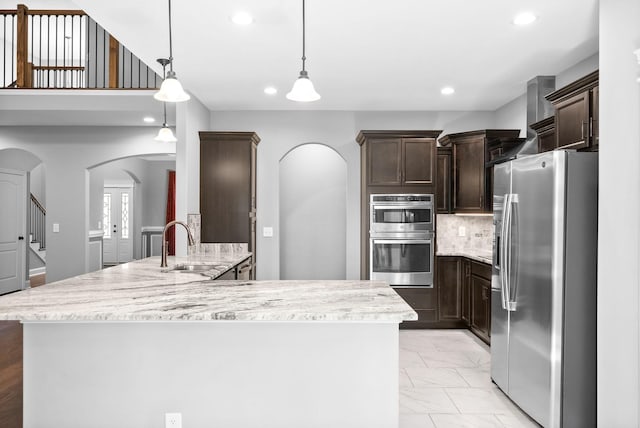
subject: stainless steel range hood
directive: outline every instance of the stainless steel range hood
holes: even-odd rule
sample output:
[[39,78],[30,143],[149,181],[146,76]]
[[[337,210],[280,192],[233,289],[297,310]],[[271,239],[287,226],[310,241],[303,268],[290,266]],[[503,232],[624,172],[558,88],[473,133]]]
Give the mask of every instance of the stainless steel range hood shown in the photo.
[[526,121],[527,127],[526,131],[527,133],[525,142],[509,151],[486,165],[491,166],[495,164],[505,162],[519,157],[538,153],[538,141],[536,132],[531,129],[530,125],[553,115],[554,113],[553,105],[544,97],[555,90],[555,76],[537,76],[527,82],[527,93],[526,98],[527,104]]

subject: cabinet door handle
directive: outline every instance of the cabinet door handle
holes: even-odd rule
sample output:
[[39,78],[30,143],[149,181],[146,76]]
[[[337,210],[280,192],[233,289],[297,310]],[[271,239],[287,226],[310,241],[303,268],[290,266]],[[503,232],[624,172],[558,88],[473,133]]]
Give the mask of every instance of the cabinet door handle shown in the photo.
[[590,117],[589,120],[589,136],[592,137],[593,137],[593,117]]
[[589,126],[588,125],[588,122],[584,121],[582,122],[581,133],[581,139],[584,140],[585,140],[585,134],[588,134],[588,132],[585,132],[585,127]]

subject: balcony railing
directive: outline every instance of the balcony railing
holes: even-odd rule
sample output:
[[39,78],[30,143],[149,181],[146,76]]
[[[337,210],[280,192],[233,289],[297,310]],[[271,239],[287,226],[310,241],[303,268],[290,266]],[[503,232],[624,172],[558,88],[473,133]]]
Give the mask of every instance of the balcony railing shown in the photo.
[[3,67],[0,73],[0,88],[45,88],[68,89],[155,89],[161,84],[162,77],[158,75],[92,19],[82,11],[74,10],[30,10],[24,5],[18,5],[16,10],[0,10],[0,34],[3,38],[1,50]]

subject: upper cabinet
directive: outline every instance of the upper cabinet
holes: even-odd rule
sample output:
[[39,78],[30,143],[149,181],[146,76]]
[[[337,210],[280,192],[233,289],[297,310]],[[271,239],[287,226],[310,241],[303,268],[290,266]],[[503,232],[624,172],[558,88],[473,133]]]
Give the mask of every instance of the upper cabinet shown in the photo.
[[436,173],[436,209],[438,214],[446,214],[452,212],[451,202],[452,190],[451,172],[452,154],[450,147],[438,147],[437,150]]
[[361,131],[356,138],[357,142],[363,147],[362,151],[366,157],[363,161],[364,173],[366,186],[390,186],[423,185],[431,186],[435,185],[435,167],[436,139],[441,131]]
[[557,146],[556,136],[555,131],[555,117],[551,116],[540,121],[532,124],[529,126],[538,134],[538,152],[544,152],[554,150]]
[[446,147],[451,146],[452,154],[452,185],[453,189],[452,202],[452,211],[458,213],[480,213],[492,211],[493,168],[485,166],[488,162],[504,153],[525,140],[519,137],[520,130],[480,130],[446,135],[440,139],[441,145]]
[[598,106],[599,90],[598,83],[599,73],[596,71],[546,96],[555,108],[555,136],[556,140],[555,148],[546,143],[544,150],[557,149],[598,150],[599,139],[598,132],[599,111]]

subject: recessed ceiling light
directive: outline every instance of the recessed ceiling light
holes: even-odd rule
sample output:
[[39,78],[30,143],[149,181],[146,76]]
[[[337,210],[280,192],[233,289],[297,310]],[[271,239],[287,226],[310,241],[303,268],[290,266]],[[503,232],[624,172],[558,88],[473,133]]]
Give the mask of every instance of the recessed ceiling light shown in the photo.
[[452,95],[454,92],[455,94],[455,89],[452,87],[448,86],[441,88],[441,94],[446,95]]
[[143,120],[145,123],[154,123],[155,121],[156,120],[152,117],[148,116],[146,117],[144,117]]
[[268,95],[273,95],[277,94],[277,90],[275,87],[271,86],[264,88],[264,93]]
[[518,14],[514,19],[513,22],[515,25],[522,26],[530,24],[534,22],[537,18],[533,13],[527,12],[526,12]]
[[231,21],[236,24],[239,25],[248,25],[252,23],[253,23],[253,17],[247,13],[240,11],[242,12],[237,12],[231,17]]

